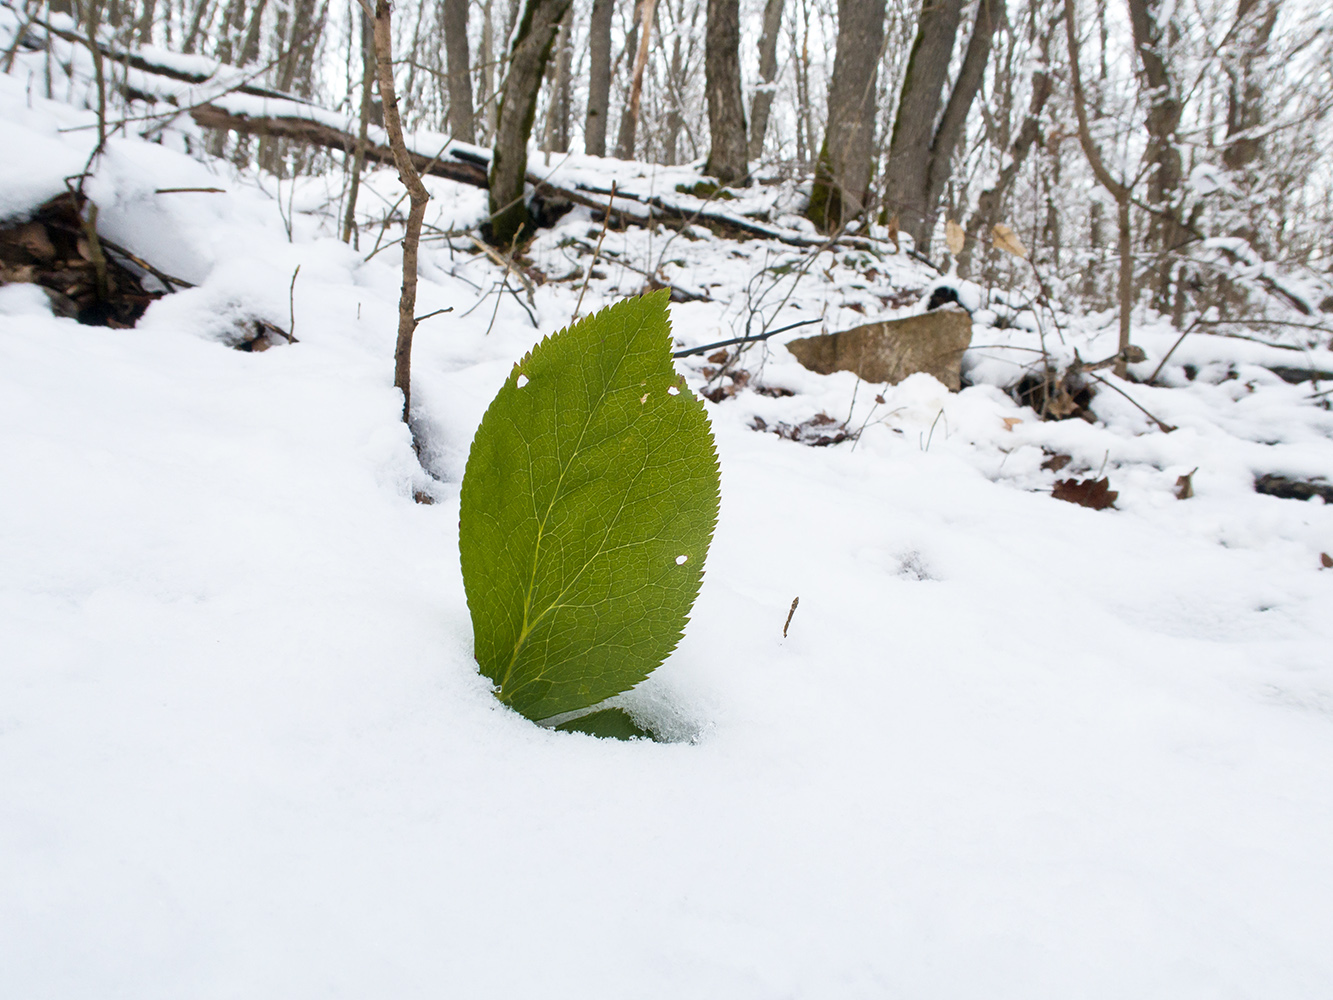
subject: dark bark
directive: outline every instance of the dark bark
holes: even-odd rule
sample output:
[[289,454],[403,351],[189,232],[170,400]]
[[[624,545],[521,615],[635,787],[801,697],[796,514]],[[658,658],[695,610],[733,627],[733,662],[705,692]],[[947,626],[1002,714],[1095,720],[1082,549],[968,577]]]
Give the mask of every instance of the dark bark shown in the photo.
[[925,3],[919,16],[916,35],[906,68],[890,143],[886,195],[889,211],[898,214],[902,229],[912,234],[919,247],[928,244],[927,223],[932,222],[934,214],[927,202],[933,141],[951,56],[960,24],[963,0],[940,0]]
[[194,54],[204,20],[210,9],[209,0],[199,0],[193,10],[189,28],[184,39],[182,50],[185,54]]
[[606,150],[606,138],[611,76],[611,28],[616,0],[593,0],[589,25],[589,89],[584,135],[585,153],[604,157]]
[[705,76],[710,135],[710,154],[703,170],[724,185],[744,184],[747,180],[747,145],[739,60],[739,0],[708,0],[705,45]]
[[836,53],[828,100],[828,120],[824,142],[816,166],[816,177],[807,216],[820,228],[830,232],[864,213],[873,166],[874,112],[876,78],[884,35],[885,0],[839,0],[839,22]]
[[750,161],[759,161],[762,157],[764,140],[774,95],[772,86],[777,76],[777,49],[782,19],[784,0],[766,0],[759,44],[759,83],[755,89],[752,104],[748,153]]
[[917,240],[918,250],[928,252],[940,202],[952,172],[953,155],[964,133],[967,117],[981,85],[990,52],[993,35],[1005,18],[1005,0],[979,0],[975,23],[961,67],[931,144],[925,179],[924,204],[925,210],[918,235],[909,218],[907,228]]
[[258,61],[260,47],[262,20],[267,4],[267,0],[257,0],[251,13],[240,53],[239,65],[248,66]]
[[[1183,105],[1166,61],[1170,41],[1158,20],[1160,0],[1128,0],[1133,41],[1139,57],[1140,90],[1148,109],[1147,121],[1148,145],[1144,158],[1153,166],[1148,178],[1147,203],[1157,211],[1151,215],[1146,240],[1149,249],[1159,254],[1154,292],[1155,305],[1164,311],[1169,308],[1173,267],[1170,255],[1182,245],[1187,234],[1179,219],[1178,195],[1182,179],[1182,161],[1175,134],[1181,120]],[[1174,26],[1168,26],[1167,31],[1174,32]]]
[[475,128],[469,47],[467,32],[469,0],[442,0],[442,19],[447,62],[447,77],[449,104],[448,120],[451,137],[472,144],[475,140]]
[[1223,161],[1229,170],[1241,171],[1259,158],[1262,151],[1262,140],[1249,132],[1263,124],[1263,63],[1280,8],[1280,0],[1271,0],[1255,22],[1247,24],[1249,17],[1258,7],[1257,0],[1241,0],[1232,34],[1238,38],[1240,51],[1235,66],[1230,68],[1227,115],[1227,143],[1223,153]]
[[513,37],[508,70],[502,90],[489,181],[491,218],[485,233],[492,245],[508,249],[530,224],[524,196],[528,143],[535,119],[537,99],[559,22],[571,4],[571,0],[527,0]]

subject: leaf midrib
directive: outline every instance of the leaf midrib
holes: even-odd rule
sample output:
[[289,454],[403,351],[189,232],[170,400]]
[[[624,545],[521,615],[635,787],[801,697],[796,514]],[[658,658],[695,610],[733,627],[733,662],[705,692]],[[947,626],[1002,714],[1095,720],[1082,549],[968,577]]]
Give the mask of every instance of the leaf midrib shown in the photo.
[[[538,529],[533,551],[532,566],[524,599],[523,623],[503,677],[499,682],[500,696],[504,699],[506,686],[509,682],[521,651],[529,636],[592,562],[600,555],[606,536],[595,555],[585,562],[569,585],[533,620],[529,622],[539,559],[546,526],[552,511],[560,498],[564,479],[582,450],[583,442],[589,428],[596,419],[607,398],[614,390],[609,387],[618,376],[626,360],[633,352],[625,351],[618,359],[610,377],[603,380],[603,388],[595,403],[590,409],[575,446],[568,459],[561,463],[560,473],[545,513],[538,519]],[[607,530],[608,536],[624,509],[623,497],[621,506]],[[645,327],[641,321],[636,337]],[[558,397],[558,380],[553,392]],[[642,474],[642,467],[635,477]]]

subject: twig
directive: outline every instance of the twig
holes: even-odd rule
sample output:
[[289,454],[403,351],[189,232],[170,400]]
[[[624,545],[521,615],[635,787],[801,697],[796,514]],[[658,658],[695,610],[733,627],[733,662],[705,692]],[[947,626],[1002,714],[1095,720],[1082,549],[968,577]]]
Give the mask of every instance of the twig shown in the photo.
[[422,322],[436,315],[453,312],[454,306],[448,306],[428,313],[421,316],[415,317],[415,321],[418,325]]
[[1095,373],[1089,373],[1093,379],[1105,385],[1120,394],[1155,423],[1163,433],[1170,433],[1178,428],[1164,422],[1147,410],[1121,389]]
[[288,338],[290,342],[295,343],[296,339],[294,335],[295,328],[294,305],[294,289],[300,269],[299,263],[293,273],[289,288],[289,323]]
[[155,194],[193,193],[229,193],[224,189],[213,187],[179,187],[175,188],[159,188],[154,191]]
[[799,595],[793,599],[790,607],[789,612],[783,627],[783,638],[785,639],[788,634],[788,629],[799,603]]
[[672,358],[679,358],[702,353],[717,348],[763,341],[775,335],[794,329],[822,322],[822,317],[799,322],[758,334],[729,339],[683,350],[673,353]]
[[1146,381],[1148,385],[1154,384],[1157,377],[1163,369],[1167,362],[1189,333],[1202,322],[1200,319],[1196,318],[1179,336],[1172,346],[1164,356]]
[[509,255],[493,247],[476,237],[469,235],[470,239],[477,248],[485,253],[490,259],[516,276],[522,284],[528,297],[529,303],[535,306],[535,286],[532,281],[512,259]]
[[587,290],[591,275],[600,255],[602,244],[608,228],[611,215],[612,205],[616,192],[616,182],[613,180],[601,231],[592,259],[589,265],[581,291],[571,318],[571,322],[577,320],[582,301]]

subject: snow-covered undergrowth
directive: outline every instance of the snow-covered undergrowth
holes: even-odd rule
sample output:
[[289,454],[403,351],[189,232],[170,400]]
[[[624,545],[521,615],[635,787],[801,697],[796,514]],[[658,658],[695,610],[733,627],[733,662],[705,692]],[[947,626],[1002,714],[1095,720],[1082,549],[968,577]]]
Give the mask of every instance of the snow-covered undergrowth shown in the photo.
[[[571,317],[582,286],[574,241],[596,245],[600,226],[580,209],[538,238],[529,257],[550,280],[528,293],[464,239],[430,241],[423,252],[420,315],[415,358],[414,412],[428,475],[416,458],[390,378],[399,274],[394,232],[363,228],[360,253],[334,240],[337,178],[282,187],[174,152],[169,130],[162,146],[115,138],[87,184],[106,236],[197,287],[160,299],[134,330],[85,327],[55,316],[33,285],[0,287],[0,977],[11,997],[811,997],[1318,997],[1333,994],[1333,579],[1318,557],[1333,550],[1333,511],[1253,492],[1256,473],[1333,477],[1333,414],[1254,363],[1266,346],[1197,336],[1174,354],[1166,388],[1134,387],[1135,401],[1178,430],[1166,435],[1124,398],[1105,390],[1091,404],[1096,421],[1041,422],[1000,389],[1037,333],[978,325],[967,367],[977,384],[954,395],[925,375],[889,388],[806,372],[776,340],[743,354],[748,383],[703,374],[706,357],[679,362],[696,389],[737,389],[709,408],[723,467],[722,515],[695,616],[678,651],[622,704],[673,742],[618,742],[544,730],[499,705],[477,671],[457,560],[458,486],[473,429],[516,358]],[[582,313],[642,288],[650,264],[701,299],[672,307],[683,348],[738,335],[751,308],[776,325],[824,316],[830,330],[919,305],[935,275],[904,256],[825,253],[805,274],[790,247],[636,230],[609,232]],[[0,77],[0,193],[11,217],[59,193],[89,158],[89,114],[36,98],[19,78]],[[1063,475],[1109,476],[1119,509],[1096,511],[1052,499],[1049,455],[1071,456]],[[1114,317],[1073,319],[1047,346],[1095,360],[1113,352]],[[433,180],[429,222],[443,231],[481,218],[483,193]],[[293,329],[299,343],[255,354],[227,348],[235,323],[250,316]],[[799,425],[824,412],[860,436],[815,449],[752,428]],[[399,196],[391,174],[376,173],[365,196],[367,220]],[[1154,366],[1175,338],[1153,327],[1135,332]],[[1176,478],[1196,468],[1193,499],[1175,499]],[[156,193],[219,186],[227,193]]]

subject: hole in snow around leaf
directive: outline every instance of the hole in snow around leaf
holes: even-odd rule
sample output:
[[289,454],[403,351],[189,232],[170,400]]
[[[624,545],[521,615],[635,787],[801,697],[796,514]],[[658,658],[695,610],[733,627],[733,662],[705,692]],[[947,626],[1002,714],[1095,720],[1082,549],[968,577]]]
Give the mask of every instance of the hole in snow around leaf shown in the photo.
[[524,374],[520,374],[517,380],[517,387],[521,388],[527,385],[529,381],[528,377]]
[[672,386],[667,389],[668,394],[673,396],[679,394],[679,388],[675,386]]
[[684,565],[688,559],[688,555],[683,554],[676,557],[675,561],[677,565]]

